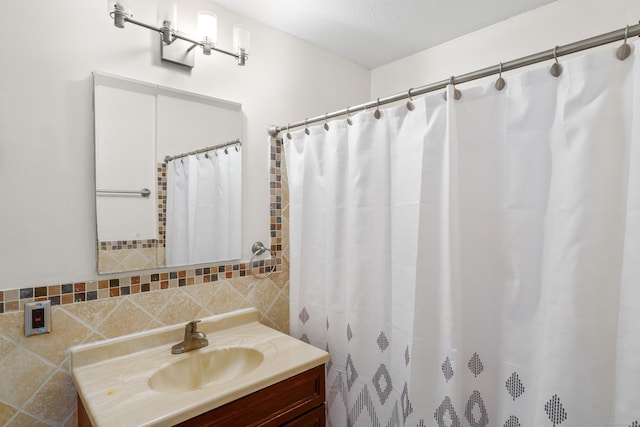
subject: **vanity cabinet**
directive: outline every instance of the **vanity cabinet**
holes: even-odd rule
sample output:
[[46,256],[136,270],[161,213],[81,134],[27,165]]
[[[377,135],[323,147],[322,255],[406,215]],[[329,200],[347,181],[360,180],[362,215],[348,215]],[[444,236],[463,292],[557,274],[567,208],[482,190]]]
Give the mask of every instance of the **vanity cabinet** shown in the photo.
[[179,424],[180,427],[251,426],[325,427],[325,368],[323,364],[307,371],[256,392]]
[[259,323],[259,312],[253,307],[201,319],[201,329],[214,345],[176,356],[170,350],[184,333],[185,325],[174,325],[103,341],[84,344],[70,349],[72,378],[78,392],[78,426],[91,426],[90,420],[96,420],[95,427],[132,426],[217,426],[232,427],[255,426],[324,426],[325,380],[325,364],[331,359],[328,353],[314,346]]
[[[275,426],[298,427],[324,427],[326,423],[325,418],[325,368],[324,364],[260,390],[222,406],[178,424],[179,427],[250,426],[270,427]],[[78,397],[78,427],[90,427],[91,423],[81,402]]]

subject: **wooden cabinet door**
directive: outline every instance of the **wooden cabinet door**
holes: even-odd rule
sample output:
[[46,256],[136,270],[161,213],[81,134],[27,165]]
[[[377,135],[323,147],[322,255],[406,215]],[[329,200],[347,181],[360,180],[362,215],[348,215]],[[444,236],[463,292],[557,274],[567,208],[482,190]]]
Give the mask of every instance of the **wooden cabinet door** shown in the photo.
[[219,427],[239,426],[270,427],[281,426],[325,403],[325,371],[324,364],[305,372],[239,399],[235,401],[179,424],[180,427]]

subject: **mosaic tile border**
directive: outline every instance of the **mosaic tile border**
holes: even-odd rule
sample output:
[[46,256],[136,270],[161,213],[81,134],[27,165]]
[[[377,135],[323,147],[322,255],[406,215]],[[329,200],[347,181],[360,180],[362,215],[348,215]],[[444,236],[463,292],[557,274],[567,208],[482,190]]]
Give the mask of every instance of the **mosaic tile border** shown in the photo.
[[190,269],[92,281],[60,284],[0,291],[0,313],[23,310],[26,302],[50,300],[53,306],[70,304],[160,290],[176,288],[180,287],[248,276],[252,274],[262,274],[271,267],[269,261],[255,261],[251,267],[247,263]]
[[271,251],[274,253],[280,253],[283,247],[282,234],[282,181],[283,143],[282,139],[271,138],[270,163],[270,220],[271,242]]
[[[157,291],[191,285],[248,276],[252,274],[263,274],[275,266],[274,272],[281,271],[283,262],[281,253],[283,245],[282,226],[282,164],[283,160],[282,139],[270,138],[270,228],[271,242],[270,249],[275,256],[271,259],[233,264],[203,266],[172,271],[163,271],[141,275],[137,274],[128,276],[80,282],[46,285],[14,289],[0,290],[0,313],[4,313],[23,310],[26,302],[49,300],[55,305],[63,305],[153,291]],[[162,186],[160,178],[157,185]]]
[[157,220],[158,242],[158,248],[165,248],[166,232],[166,220],[167,198],[167,163],[158,163],[157,168]]
[[98,249],[102,251],[110,251],[126,249],[151,248],[157,247],[158,243],[158,239],[149,239],[145,240],[134,240],[112,241],[100,241]]

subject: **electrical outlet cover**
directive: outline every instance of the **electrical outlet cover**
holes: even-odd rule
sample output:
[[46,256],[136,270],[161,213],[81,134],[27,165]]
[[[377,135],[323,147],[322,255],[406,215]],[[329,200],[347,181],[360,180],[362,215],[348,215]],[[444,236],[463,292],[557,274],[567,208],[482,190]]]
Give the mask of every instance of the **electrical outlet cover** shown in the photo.
[[51,332],[51,301],[38,301],[36,302],[30,302],[25,304],[25,335],[28,336],[37,335]]

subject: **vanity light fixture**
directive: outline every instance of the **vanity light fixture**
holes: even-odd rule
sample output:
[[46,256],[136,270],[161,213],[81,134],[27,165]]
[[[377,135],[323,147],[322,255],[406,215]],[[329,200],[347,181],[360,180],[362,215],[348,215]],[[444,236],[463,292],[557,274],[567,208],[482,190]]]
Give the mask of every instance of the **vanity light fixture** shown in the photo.
[[202,47],[203,55],[210,55],[214,51],[234,57],[240,66],[244,66],[248,60],[250,44],[250,34],[248,30],[238,26],[234,26],[233,33],[233,51],[228,51],[217,47],[217,16],[209,11],[198,12],[198,37],[200,41],[194,40],[188,35],[177,30],[177,3],[172,0],[161,0],[158,10],[158,16],[159,26],[154,26],[135,20],[126,0],[108,0],[109,14],[117,28],[124,28],[127,22],[160,33],[161,56],[162,60],[192,68],[195,64],[195,47]]

